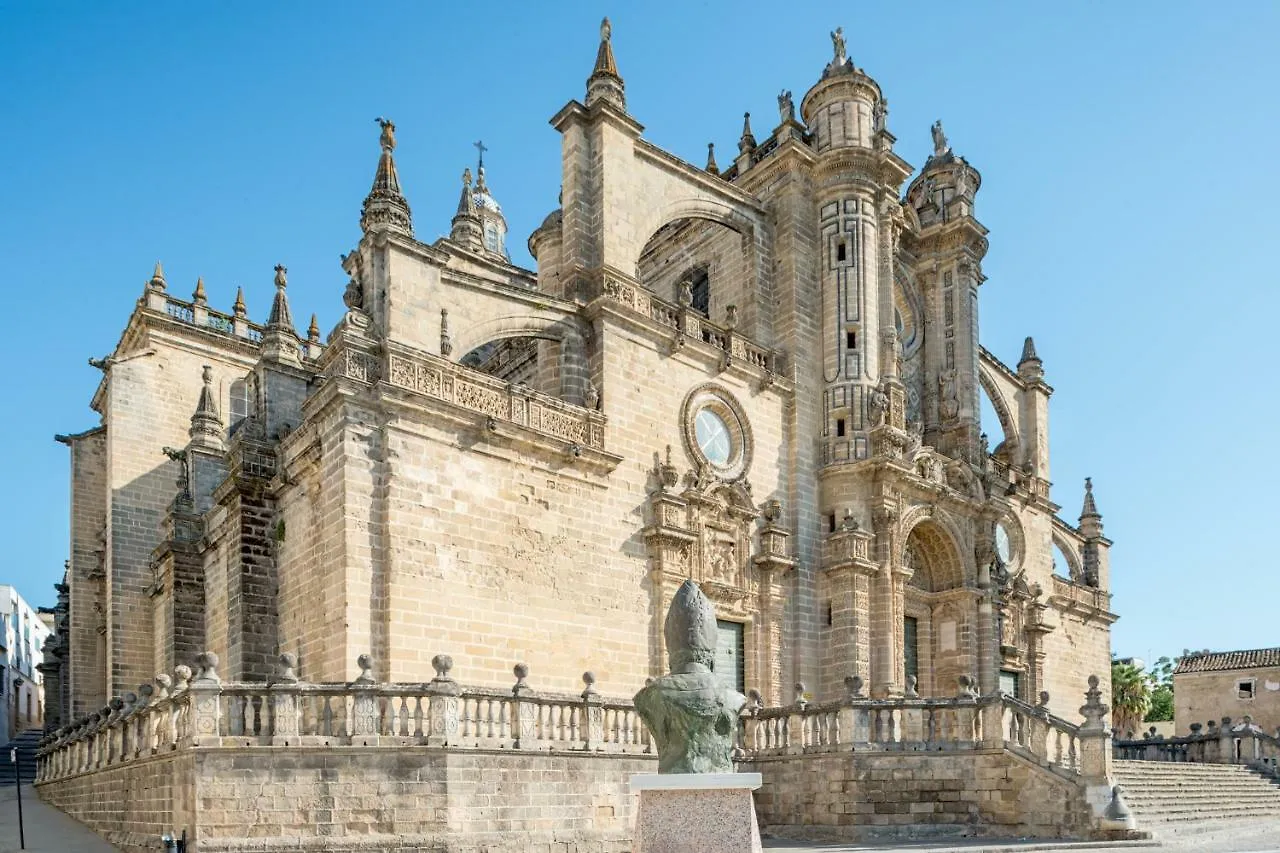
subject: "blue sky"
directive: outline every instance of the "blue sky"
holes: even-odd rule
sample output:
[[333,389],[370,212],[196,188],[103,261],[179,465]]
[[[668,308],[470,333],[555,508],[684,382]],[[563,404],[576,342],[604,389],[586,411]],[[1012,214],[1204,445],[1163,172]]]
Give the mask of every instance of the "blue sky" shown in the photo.
[[274,263],[287,264],[294,315],[304,324],[313,309],[327,330],[339,316],[344,279],[337,257],[352,246],[377,154],[375,115],[395,118],[400,172],[421,240],[447,232],[461,172],[483,137],[490,185],[509,217],[515,261],[529,263],[523,240],[557,203],[560,140],[547,121],[568,99],[583,97],[602,14],[610,14],[629,107],[650,140],[698,164],[713,140],[729,162],[747,109],[759,136],[774,125],[778,90],[806,91],[830,56],[829,30],[843,24],[851,54],[885,89],[899,153],[918,167],[930,151],[929,123],[941,117],[953,146],[984,174],[977,215],[992,231],[981,298],[983,344],[1007,361],[1016,361],[1024,335],[1033,334],[1055,393],[1051,405],[1053,497],[1072,522],[1079,513],[1083,477],[1093,475],[1112,550],[1116,651],[1150,658],[1187,647],[1242,648],[1280,644],[1266,605],[1276,591],[1272,490],[1280,475],[1275,453],[1277,320],[1274,205],[1280,204],[1278,4],[1261,2],[1088,4],[822,3],[485,4],[308,2],[187,4],[2,2],[0,16],[0,242],[6,261],[6,329],[0,343],[7,376],[0,442],[9,452],[0,531],[6,546],[0,573],[36,604],[49,604],[67,552],[67,452],[51,436],[95,425],[87,404],[100,375],[85,360],[110,352],[156,258],[163,259],[171,289],[182,296],[203,275],[212,305],[228,310],[240,284],[255,319],[267,314]]

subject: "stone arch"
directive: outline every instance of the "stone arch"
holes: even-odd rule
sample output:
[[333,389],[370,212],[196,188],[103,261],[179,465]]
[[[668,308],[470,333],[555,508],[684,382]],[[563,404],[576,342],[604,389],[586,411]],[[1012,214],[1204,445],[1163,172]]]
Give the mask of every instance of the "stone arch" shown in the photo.
[[583,405],[590,378],[590,369],[586,349],[587,335],[577,318],[540,312],[520,315],[511,315],[481,321],[459,329],[452,339],[459,358],[486,344],[507,339],[525,337],[553,343],[556,348],[559,364],[560,392],[557,396],[577,405]]
[[[760,319],[767,315],[767,308],[771,303],[771,264],[768,224],[763,214],[732,202],[706,197],[684,197],[642,213],[636,232],[644,237],[631,261],[636,279],[647,286],[641,275],[641,259],[656,237],[668,226],[689,220],[713,223],[738,234],[745,273],[739,288],[746,299],[737,303],[742,329],[759,329]],[[713,322],[720,322],[720,318],[711,318]]]
[[[1083,577],[1083,568],[1080,556],[1075,544],[1059,531],[1054,529],[1051,536],[1052,549],[1062,554],[1067,564],[1062,570],[1066,572],[1065,576],[1076,582],[1080,582]],[[1054,572],[1062,576],[1061,572]]]
[[966,573],[958,538],[948,526],[936,517],[920,517],[903,529],[901,561],[905,564],[914,563],[911,567],[914,571],[912,585],[929,592],[939,592],[964,586]]
[[1000,386],[988,367],[979,361],[978,377],[980,385],[990,401],[999,421],[1004,441],[994,449],[999,450],[1002,444],[1004,459],[1012,465],[1020,459],[1021,442],[1017,420],[1009,403]]

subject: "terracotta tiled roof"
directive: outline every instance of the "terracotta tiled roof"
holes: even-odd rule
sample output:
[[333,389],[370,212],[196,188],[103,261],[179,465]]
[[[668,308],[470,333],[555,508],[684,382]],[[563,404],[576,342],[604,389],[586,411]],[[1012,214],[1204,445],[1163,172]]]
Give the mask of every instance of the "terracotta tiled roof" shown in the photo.
[[1280,647],[1275,648],[1222,652],[1211,652],[1191,655],[1181,658],[1173,674],[1215,671],[1221,671],[1262,667],[1280,667]]

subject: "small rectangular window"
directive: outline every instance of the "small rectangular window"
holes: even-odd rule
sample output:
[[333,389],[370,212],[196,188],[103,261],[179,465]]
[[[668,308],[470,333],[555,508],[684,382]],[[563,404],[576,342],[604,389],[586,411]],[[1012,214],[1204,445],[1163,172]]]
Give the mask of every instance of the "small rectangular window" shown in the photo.
[[836,433],[838,437],[846,436],[846,423],[845,419],[841,418],[836,421]]
[[1250,700],[1254,699],[1255,683],[1255,679],[1240,680],[1237,684],[1237,699]]
[[826,626],[833,626],[833,605],[829,600],[825,605]]
[[842,241],[837,244],[837,262],[843,262],[846,260],[846,244]]
[[828,515],[828,532],[834,533],[836,529],[836,517],[834,513]]
[[857,335],[855,331],[847,331],[846,336],[846,349],[853,350],[857,349]]

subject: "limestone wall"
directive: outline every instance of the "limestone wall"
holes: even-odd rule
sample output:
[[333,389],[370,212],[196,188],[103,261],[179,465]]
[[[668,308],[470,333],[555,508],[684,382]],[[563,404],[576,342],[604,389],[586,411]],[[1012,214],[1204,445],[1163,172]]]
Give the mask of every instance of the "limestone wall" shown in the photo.
[[866,840],[948,835],[972,835],[992,837],[1084,838],[1092,831],[1092,812],[1078,783],[1003,750],[877,754],[840,753],[761,758],[739,769],[762,772],[763,785],[755,797],[761,829],[780,837],[831,838]]
[[127,335],[111,364],[103,415],[109,426],[106,442],[107,562],[107,643],[110,664],[108,694],[123,692],[151,679],[157,670],[152,629],[154,622],[153,605],[145,589],[154,581],[150,567],[153,551],[160,541],[163,517],[175,494],[179,464],[164,457],[163,447],[184,448],[201,388],[202,366],[212,364],[220,411],[227,418],[230,384],[250,369],[252,347],[247,341],[229,345],[219,335],[219,346],[208,346],[214,334],[156,320],[135,321],[156,324],[144,334]]
[[[1174,678],[1175,734],[1181,736],[1189,734],[1191,723],[1206,724],[1209,720],[1220,721],[1223,716],[1230,717],[1238,725],[1246,714],[1265,732],[1274,734],[1280,725],[1280,667],[1257,667],[1222,671],[1179,673]],[[1241,681],[1252,682],[1253,692],[1252,698],[1243,698],[1238,688]]]
[[112,844],[127,851],[162,850],[161,835],[187,829],[189,839],[193,837],[197,812],[194,779],[196,756],[189,752],[155,756],[130,764],[78,775],[56,781],[37,784],[39,797],[85,824]]
[[160,849],[160,834],[185,830],[201,853],[255,849],[286,850],[433,850],[472,853],[496,849],[548,853],[569,848],[585,853],[620,853],[629,850],[634,801],[626,783],[632,774],[654,772],[654,759],[644,756],[441,749],[389,746],[333,749],[301,747],[222,747],[188,751],[38,785],[40,797],[80,820],[128,853]]

